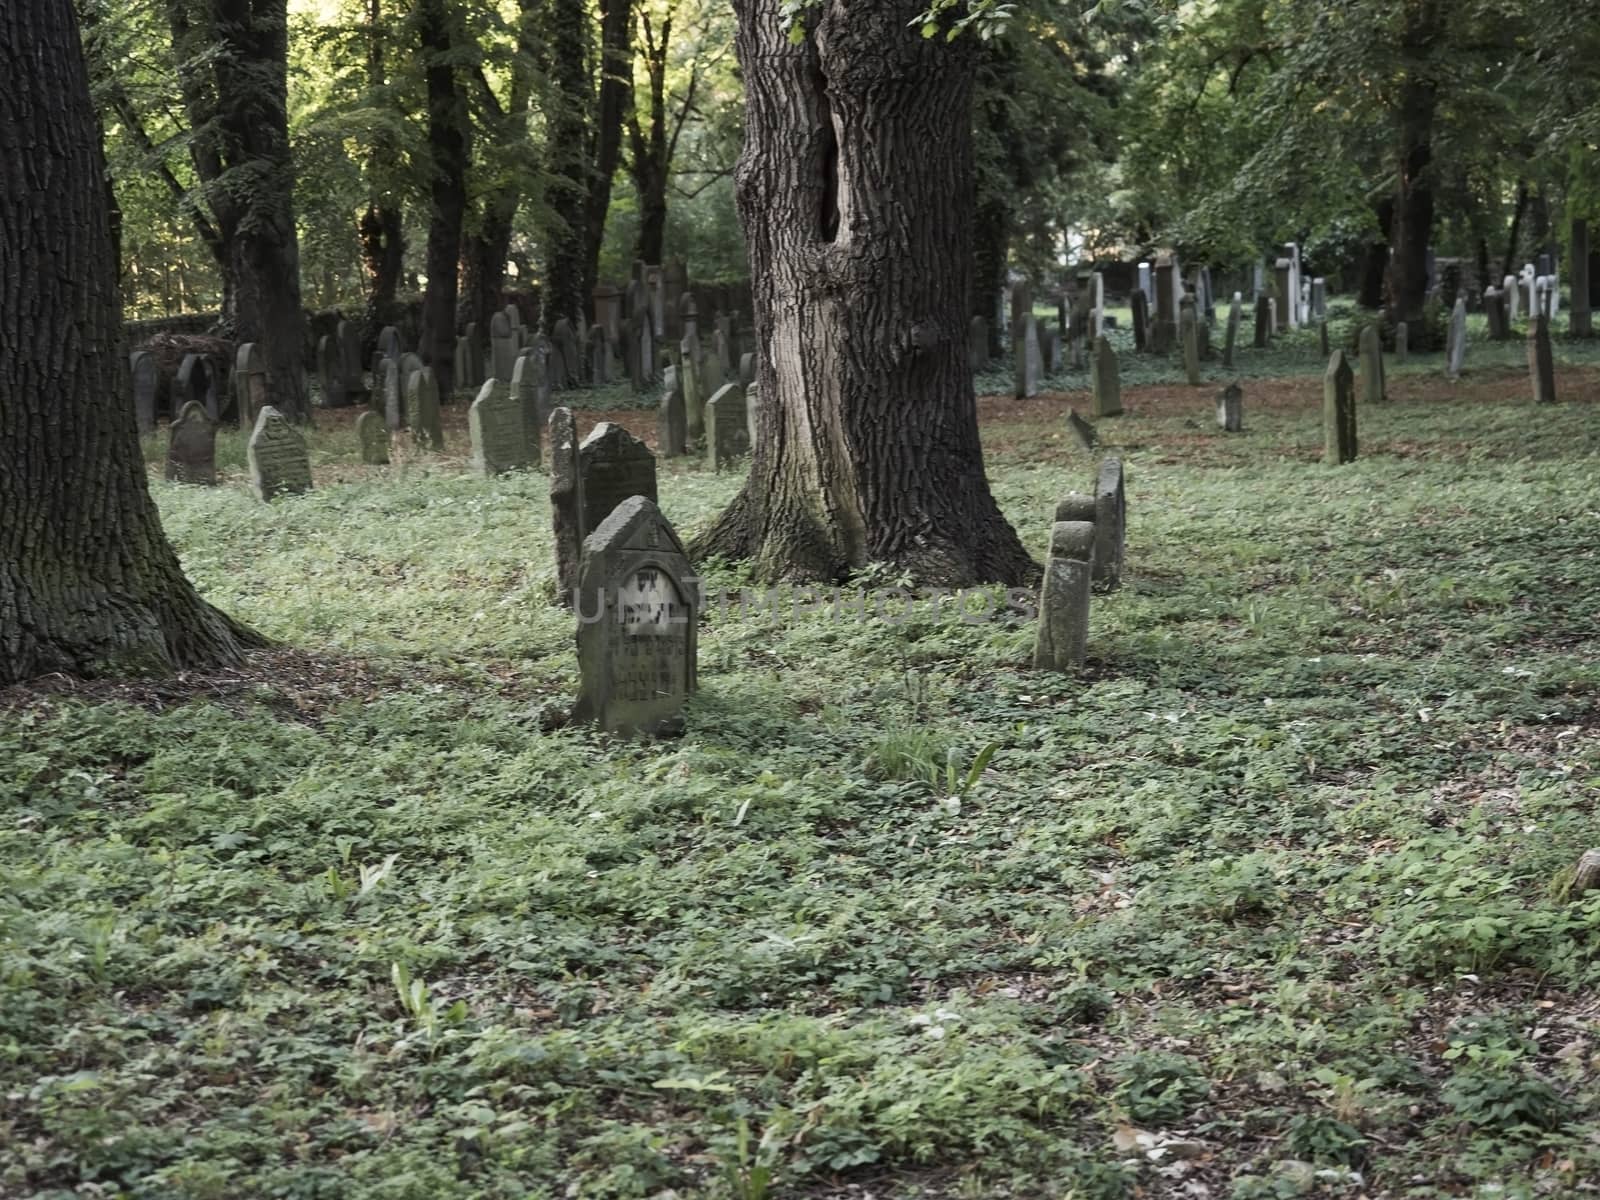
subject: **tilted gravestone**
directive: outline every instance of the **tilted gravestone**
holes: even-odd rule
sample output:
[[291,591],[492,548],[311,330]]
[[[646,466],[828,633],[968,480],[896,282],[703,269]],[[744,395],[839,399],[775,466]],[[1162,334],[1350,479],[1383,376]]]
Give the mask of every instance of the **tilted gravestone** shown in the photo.
[[473,469],[486,476],[495,476],[509,471],[530,469],[538,463],[537,449],[530,445],[522,403],[514,393],[510,383],[495,379],[485,382],[468,411]]
[[706,405],[706,436],[708,465],[714,471],[723,469],[749,453],[750,443],[745,394],[738,384],[726,384],[710,397]]
[[509,319],[504,311],[498,311],[491,315],[490,332],[492,378],[510,384],[516,353],[519,347]]
[[1100,462],[1095,485],[1095,549],[1093,578],[1108,590],[1119,588],[1122,574],[1126,533],[1126,500],[1123,463],[1119,458],[1109,457]]
[[1014,393],[1017,398],[1029,398],[1037,395],[1039,390],[1040,362],[1036,321],[1030,313],[1020,313],[1012,328],[1015,379]]
[[307,446],[303,437],[276,408],[266,405],[261,408],[247,446],[247,458],[252,487],[260,501],[269,502],[279,496],[302,493],[312,489],[312,480]]
[[620,503],[633,496],[644,496],[653,503],[657,502],[656,460],[646,445],[633,437],[622,425],[602,421],[578,447],[578,492],[580,504],[580,535],[585,538],[596,529]]
[[1082,447],[1087,451],[1091,453],[1095,452],[1099,444],[1098,434],[1093,425],[1077,414],[1075,410],[1069,408],[1068,417],[1068,426]]
[[159,366],[155,355],[147,351],[139,351],[130,355],[130,369],[133,404],[138,432],[142,435],[153,433],[156,423],[156,404],[160,378]]
[[1085,662],[1089,626],[1090,593],[1096,546],[1096,525],[1081,521],[1059,521],[1052,526],[1050,546],[1042,581],[1033,665],[1037,670],[1075,671]]
[[658,410],[657,444],[660,455],[665,458],[680,457],[685,454],[687,433],[683,391],[679,381],[679,369],[675,366],[667,366],[663,373],[663,390]]
[[536,345],[520,353],[513,368],[511,390],[520,408],[526,436],[534,462],[539,460],[541,452],[540,442],[550,393],[546,377],[546,360],[540,348]]
[[559,602],[570,605],[574,598],[582,539],[581,528],[581,499],[579,487],[579,459],[575,420],[569,408],[562,406],[552,410],[547,429],[550,452],[550,498]]
[[345,407],[348,402],[338,344],[332,335],[324,335],[318,341],[317,354],[318,377],[322,395],[323,406],[329,408]]
[[1377,403],[1386,400],[1385,376],[1381,342],[1378,328],[1375,323],[1368,323],[1361,331],[1358,342],[1359,364],[1362,383],[1362,402],[1367,403]]
[[577,597],[580,690],[573,717],[616,733],[664,734],[681,730],[683,705],[697,685],[697,636],[699,589],[683,545],[651,499],[638,495],[622,502],[583,543]]
[[1534,400],[1538,403],[1556,403],[1552,345],[1549,332],[1549,319],[1544,312],[1536,312],[1529,320],[1527,339],[1527,353]]
[[164,478],[173,482],[197,485],[216,485],[215,448],[216,424],[199,404],[191,400],[184,403],[169,429],[169,439]]
[[988,326],[982,315],[970,318],[968,333],[968,346],[969,368],[976,373],[980,373],[988,369],[989,361]]
[[367,410],[357,418],[356,429],[359,441],[362,463],[369,465],[384,465],[390,463],[390,435],[385,421],[374,412]]
[[409,376],[406,406],[409,427],[416,445],[424,450],[441,451],[444,447],[438,383],[432,367],[424,367]]
[[[1448,336],[1447,361],[1447,376],[1451,379],[1459,379],[1464,366],[1467,338],[1467,317],[1465,297],[1458,297],[1453,308]],[[1398,340],[1399,329],[1405,327],[1403,322],[1397,329],[1397,360],[1400,356]]]
[[237,348],[233,378],[236,409],[241,428],[253,428],[258,413],[267,406],[268,399],[265,357],[257,343],[243,343]]
[[1234,357],[1238,334],[1241,322],[1241,300],[1236,296],[1230,306],[1225,335],[1224,350],[1222,364],[1226,369],[1232,369],[1234,365]]
[[1236,381],[1218,393],[1217,417],[1218,425],[1226,432],[1242,432],[1242,389]]
[[1120,377],[1120,368],[1117,356],[1108,339],[1102,335],[1096,338],[1091,366],[1091,380],[1093,399],[1092,415],[1099,418],[1120,415],[1123,411],[1121,400]]
[[1324,431],[1324,462],[1328,465],[1339,465],[1353,461],[1357,456],[1357,432],[1353,374],[1343,350],[1334,350],[1324,377],[1323,425]]

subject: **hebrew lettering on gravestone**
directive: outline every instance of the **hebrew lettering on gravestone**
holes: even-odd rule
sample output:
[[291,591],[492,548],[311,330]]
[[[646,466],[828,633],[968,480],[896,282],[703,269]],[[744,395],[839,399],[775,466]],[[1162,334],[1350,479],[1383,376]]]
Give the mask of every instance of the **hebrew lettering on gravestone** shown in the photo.
[[253,489],[260,500],[269,502],[280,496],[307,492],[312,486],[308,449],[304,438],[276,408],[268,405],[261,408],[247,447],[248,466]]
[[699,587],[680,539],[650,499],[635,495],[616,507],[583,542],[576,607],[580,689],[573,717],[616,733],[666,734],[681,730],[683,705],[697,686],[697,639]]

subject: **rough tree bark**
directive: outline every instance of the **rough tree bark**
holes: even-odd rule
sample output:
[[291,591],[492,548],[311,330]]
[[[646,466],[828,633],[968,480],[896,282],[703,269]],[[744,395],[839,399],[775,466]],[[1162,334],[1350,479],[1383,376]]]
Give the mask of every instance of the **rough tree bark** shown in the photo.
[[746,83],[746,137],[737,172],[737,202],[749,244],[758,333],[765,350],[760,371],[764,416],[747,484],[693,552],[754,559],[764,577],[838,580],[875,560],[909,571],[918,583],[957,586],[983,581],[1023,584],[1038,571],[993,499],[984,470],[965,336],[972,267],[973,166],[971,104],[977,51],[973,39],[924,39],[911,23],[923,0],[886,0],[868,7],[826,2],[802,45],[792,45],[780,23],[779,0],[736,0],[738,53]]
[[229,662],[258,639],[201,601],[182,573],[147,489],[132,407],[118,387],[123,342],[100,139],[71,0],[9,0],[0,7],[0,152],[8,166],[0,175],[0,381],[0,602],[0,684],[54,672],[81,674],[127,673]]
[[239,210],[231,246],[234,284],[232,322],[236,340],[261,344],[272,402],[288,418],[304,422],[310,415],[303,368],[304,316],[301,304],[298,245],[293,203],[294,179],[287,125],[286,0],[216,0],[218,130],[227,170],[221,184],[234,198]]
[[1407,322],[1412,330],[1422,330],[1422,341],[1413,333],[1412,348],[1425,347],[1432,332],[1421,325],[1427,290],[1426,256],[1434,217],[1434,196],[1430,167],[1432,156],[1432,131],[1439,89],[1430,60],[1443,32],[1440,0],[1413,0],[1404,6],[1405,20],[1400,49],[1407,66],[1399,97],[1397,184],[1390,240],[1392,249],[1387,287],[1391,320]]
[[424,0],[418,7],[418,36],[424,59],[428,104],[428,133],[431,211],[426,253],[427,280],[423,299],[418,353],[434,370],[441,396],[450,396],[454,386],[454,356],[459,265],[467,200],[466,177],[469,149],[469,122],[451,58],[455,39],[444,0]]

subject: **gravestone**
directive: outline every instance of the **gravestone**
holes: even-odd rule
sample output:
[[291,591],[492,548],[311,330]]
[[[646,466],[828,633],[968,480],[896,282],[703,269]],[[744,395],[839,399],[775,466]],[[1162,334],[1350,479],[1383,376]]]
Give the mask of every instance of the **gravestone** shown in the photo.
[[1409,328],[1406,322],[1402,321],[1396,323],[1394,335],[1395,341],[1395,359],[1397,363],[1403,363],[1407,361],[1409,353]]
[[256,343],[241,343],[237,350],[233,377],[236,409],[241,428],[252,429],[258,413],[268,404],[266,367],[264,355]]
[[637,495],[626,500],[583,542],[577,600],[580,689],[573,717],[614,733],[655,735],[681,731],[683,706],[697,684],[698,585],[679,537],[649,498]]
[[1502,277],[1501,292],[1505,298],[1507,319],[1508,323],[1516,321],[1520,316],[1518,279],[1515,275],[1508,274]]
[[468,411],[468,419],[473,469],[486,476],[495,476],[509,471],[530,469],[538,463],[537,447],[530,445],[523,405],[509,382],[493,379],[484,383]]
[[702,394],[708,397],[715,395],[727,382],[723,373],[720,361],[714,354],[705,354],[700,360]]
[[419,356],[414,353],[408,352],[401,355],[399,362],[399,381],[401,400],[401,426],[409,426],[413,419],[413,415],[405,403],[409,397],[411,382],[415,375],[423,369],[423,364]]
[[635,390],[644,391],[656,377],[655,352],[655,337],[652,331],[648,314],[641,314],[632,326],[635,349],[636,375]]
[[382,374],[381,392],[385,422],[391,432],[397,432],[405,427],[405,412],[401,365],[398,359],[383,357],[378,364]]
[[682,457],[686,452],[687,438],[686,417],[683,392],[679,377],[679,369],[676,365],[664,368],[662,397],[658,407],[657,444],[659,454],[665,458]]
[[385,326],[380,332],[377,341],[377,350],[386,358],[398,360],[404,352],[403,342],[396,326]]
[[464,335],[457,338],[455,344],[453,362],[454,379],[457,390],[468,390],[481,385],[472,383],[471,356],[470,343]]
[[[1447,360],[1447,374],[1450,379],[1459,379],[1464,365],[1467,337],[1467,318],[1465,297],[1458,297],[1453,308],[1448,337]],[[1406,328],[1403,323],[1397,329],[1397,357],[1399,357],[1399,330]]]
[[738,459],[747,456],[751,447],[744,392],[737,384],[727,384],[716,391],[707,402],[705,412],[707,459],[710,469],[716,471],[726,468]]
[[1586,219],[1576,218],[1571,221],[1569,257],[1571,264],[1571,307],[1569,315],[1569,331],[1572,336],[1585,338],[1592,335],[1592,321],[1589,237]]
[[686,354],[677,365],[679,385],[684,401],[686,437],[689,443],[699,445],[704,435],[704,405],[707,395],[704,391],[697,361]]
[[1117,356],[1108,339],[1102,335],[1095,339],[1094,351],[1091,363],[1091,383],[1093,399],[1092,415],[1098,418],[1120,415],[1123,411],[1120,388],[1120,367]]
[[1310,313],[1312,318],[1319,321],[1325,319],[1327,314],[1326,305],[1326,283],[1323,277],[1314,277],[1310,283]]
[[1376,323],[1369,323],[1363,327],[1358,339],[1359,362],[1362,385],[1362,402],[1367,403],[1378,403],[1387,399],[1381,341]]
[[1180,332],[1186,380],[1190,386],[1199,386],[1201,382],[1200,369],[1199,336],[1197,325],[1196,308],[1194,300],[1186,296],[1180,306]]
[[311,489],[312,483],[308,451],[304,438],[276,408],[266,404],[260,410],[247,446],[247,460],[252,487],[259,500],[269,502],[282,495],[303,493]]
[[522,416],[524,431],[532,460],[538,462],[541,454],[541,433],[545,425],[549,396],[545,367],[546,358],[537,344],[521,352],[513,367],[512,391]]
[[1328,324],[1325,319],[1318,321],[1319,350],[1321,355],[1325,357],[1331,354],[1330,338]]
[[1273,303],[1270,297],[1264,294],[1256,299],[1255,314],[1254,347],[1260,349],[1269,348],[1273,322]]
[[1014,393],[1017,398],[1029,398],[1037,395],[1039,390],[1040,360],[1036,320],[1029,313],[1022,313],[1018,317],[1012,329],[1015,379]]
[[1041,589],[1033,665],[1035,669],[1063,672],[1076,671],[1084,665],[1088,638],[1091,581],[1094,567],[1096,525],[1081,521],[1058,521],[1053,526]]
[[369,409],[357,417],[356,430],[359,440],[362,463],[369,465],[387,465],[390,461],[390,435],[385,421]]
[[761,426],[763,411],[759,382],[752,382],[744,388],[747,428],[750,449],[753,453],[758,443],[758,437]]
[[976,374],[988,370],[989,360],[988,324],[982,316],[973,316],[969,322],[968,337],[968,353],[970,369]]
[[714,330],[712,338],[711,358],[716,362],[717,367],[724,379],[732,372],[733,366],[728,336],[722,327],[719,318],[719,327]]
[[318,340],[317,355],[318,374],[323,406],[329,408],[346,407],[348,400],[338,345],[332,335],[324,335]]
[[196,354],[186,354],[177,372],[174,402],[180,409],[185,403],[194,402],[201,406],[214,423],[220,416],[216,386],[217,378],[209,360],[204,356]]
[[1069,408],[1067,421],[1069,428],[1082,447],[1087,451],[1091,453],[1095,452],[1099,444],[1098,434],[1093,425],[1077,414],[1075,410]]
[[622,305],[623,295],[621,290],[612,285],[601,284],[595,287],[592,294],[595,322],[601,325],[606,331],[609,344],[614,345],[620,344],[622,335]]
[[598,387],[610,383],[609,375],[611,358],[608,336],[604,326],[597,323],[591,326],[589,333],[588,349],[589,357],[589,375],[591,383]]
[[1538,403],[1556,403],[1552,346],[1549,331],[1549,319],[1543,312],[1536,312],[1529,322],[1527,338],[1527,353],[1534,400]]
[[1124,555],[1126,524],[1126,503],[1123,464],[1119,458],[1109,457],[1101,461],[1097,474],[1095,489],[1095,544],[1093,578],[1107,590],[1114,590],[1120,586]]
[[1236,344],[1242,317],[1240,298],[1236,295],[1230,306],[1226,328],[1222,364],[1227,369],[1233,369]]
[[1132,322],[1135,347],[1135,352],[1145,352],[1149,347],[1149,312],[1148,301],[1145,290],[1141,288],[1134,291],[1131,297]]
[[578,449],[575,420],[570,409],[563,406],[552,411],[547,428],[550,451],[550,500],[553,530],[553,544],[557,573],[558,599],[563,605],[570,605],[574,598],[582,539],[581,528],[581,500],[579,489]]
[[153,433],[156,425],[156,403],[160,377],[159,366],[155,355],[147,351],[140,351],[130,354],[130,369],[133,404],[138,432],[142,435]]
[[[756,382],[757,368],[755,352],[746,352],[740,358],[740,382],[748,389],[750,385]],[[987,351],[984,359],[987,364]]]
[[424,367],[411,375],[407,383],[406,408],[409,427],[416,445],[423,449],[438,452],[444,449],[439,389],[435,373],[431,367]]
[[1357,456],[1357,422],[1354,392],[1354,377],[1343,350],[1339,349],[1333,352],[1323,380],[1323,400],[1324,464],[1341,465],[1355,460]]
[[1484,293],[1484,307],[1489,338],[1496,341],[1503,340],[1509,336],[1509,329],[1503,295],[1498,288],[1491,286]]
[[351,397],[366,390],[363,383],[363,372],[361,360],[361,340],[359,328],[352,322],[342,320],[337,323],[335,336],[339,351],[340,371],[344,379],[346,397]]
[[1218,426],[1226,432],[1242,432],[1242,387],[1236,382],[1231,384],[1218,394],[1217,415]]
[[1277,295],[1282,303],[1285,317],[1284,325],[1287,330],[1298,327],[1298,289],[1293,280],[1294,265],[1291,259],[1280,257],[1275,261],[1274,280]]
[[215,485],[217,481],[215,463],[216,424],[199,404],[191,400],[185,402],[170,426],[165,478],[173,482],[196,485]]
[[656,459],[644,443],[636,439],[621,425],[602,421],[578,447],[578,487],[581,536],[586,538],[625,500],[634,496],[642,496],[657,503]]
[[504,312],[497,311],[491,317],[490,332],[492,379],[506,383],[510,382],[518,345],[509,320]]

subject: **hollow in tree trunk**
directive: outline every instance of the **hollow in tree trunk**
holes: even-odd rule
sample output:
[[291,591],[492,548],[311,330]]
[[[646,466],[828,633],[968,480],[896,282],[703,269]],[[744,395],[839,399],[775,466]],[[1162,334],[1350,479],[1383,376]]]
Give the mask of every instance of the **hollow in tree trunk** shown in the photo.
[[970,111],[977,50],[972,39],[923,39],[912,22],[923,0],[895,0],[847,10],[835,0],[821,8],[804,43],[792,45],[781,25],[778,0],[736,0],[737,47],[746,82],[746,138],[737,173],[738,204],[749,245],[762,364],[763,420],[747,485],[693,552],[754,559],[764,577],[839,580],[871,562],[887,563],[925,584],[1024,583],[1038,571],[991,495],[984,469],[965,339],[972,273],[973,161]]
[[71,0],[9,0],[0,7],[0,123],[14,152],[0,178],[0,384],[0,683],[18,682],[44,673],[117,674],[225,663],[258,639],[198,598],[165,538],[147,486],[131,402],[119,385],[123,346],[120,303],[108,213],[102,150]]

